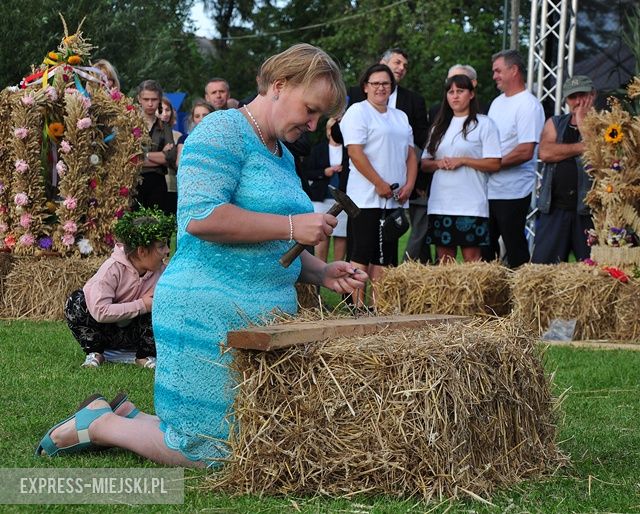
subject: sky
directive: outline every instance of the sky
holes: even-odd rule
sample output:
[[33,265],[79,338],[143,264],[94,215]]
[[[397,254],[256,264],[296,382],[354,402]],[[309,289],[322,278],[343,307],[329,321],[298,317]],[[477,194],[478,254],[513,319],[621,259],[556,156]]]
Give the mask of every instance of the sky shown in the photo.
[[197,28],[196,35],[209,38],[213,38],[215,35],[215,30],[214,25],[212,20],[205,15],[202,2],[196,2],[193,7],[191,11],[191,17],[195,24]]

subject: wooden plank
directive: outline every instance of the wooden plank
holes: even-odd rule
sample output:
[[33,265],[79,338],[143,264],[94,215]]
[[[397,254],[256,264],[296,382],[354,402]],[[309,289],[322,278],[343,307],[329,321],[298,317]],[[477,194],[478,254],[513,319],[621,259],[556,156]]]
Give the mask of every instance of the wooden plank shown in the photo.
[[579,348],[597,350],[619,350],[640,351],[640,346],[637,342],[619,343],[610,342],[607,340],[595,340],[573,341],[541,340],[539,344],[553,346],[561,346]]
[[345,336],[360,336],[372,334],[387,329],[415,329],[429,325],[463,321],[470,317],[432,314],[423,314],[419,315],[391,316],[376,316],[287,323],[278,325],[255,327],[242,330],[227,332],[227,346],[235,348],[250,349],[266,351],[301,344]]

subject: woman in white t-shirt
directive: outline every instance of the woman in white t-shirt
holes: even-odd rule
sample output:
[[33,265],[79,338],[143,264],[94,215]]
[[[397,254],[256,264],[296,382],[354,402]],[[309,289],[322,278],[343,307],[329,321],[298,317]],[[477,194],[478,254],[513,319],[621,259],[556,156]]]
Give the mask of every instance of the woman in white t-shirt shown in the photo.
[[455,260],[457,248],[461,247],[463,261],[478,261],[481,257],[480,247],[489,245],[488,221],[489,211],[487,191],[488,173],[500,171],[501,155],[498,131],[491,119],[478,113],[478,103],[471,80],[465,75],[456,75],[446,79],[445,93],[441,108],[434,122],[421,163],[421,170],[434,173],[428,205],[429,226],[426,244],[436,244],[438,261]]
[[[360,80],[360,85],[367,98],[363,101],[353,104],[347,111],[340,122],[340,126],[350,159],[350,172],[347,187],[347,194],[361,210],[358,216],[350,220],[351,263],[356,268],[366,271],[373,281],[380,277],[384,266],[398,265],[398,242],[383,241],[380,229],[380,220],[386,209],[387,213],[396,208],[405,205],[414,186],[417,170],[412,130],[405,112],[387,106],[388,99],[395,87],[394,75],[385,64],[375,64],[367,69]],[[363,291],[358,291],[359,297],[355,298],[355,306],[363,304]],[[392,191],[391,184],[398,184],[398,190]]]

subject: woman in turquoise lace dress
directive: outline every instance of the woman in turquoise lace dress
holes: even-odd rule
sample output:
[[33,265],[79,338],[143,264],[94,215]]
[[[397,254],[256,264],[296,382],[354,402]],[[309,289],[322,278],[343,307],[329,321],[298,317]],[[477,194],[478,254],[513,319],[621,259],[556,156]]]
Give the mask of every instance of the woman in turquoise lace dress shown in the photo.
[[313,213],[311,202],[302,190],[291,154],[279,141],[295,141],[303,132],[315,130],[321,114],[337,114],[344,106],[346,93],[337,66],[322,50],[301,43],[265,61],[258,77],[259,95],[243,109],[216,112],[201,122],[186,142],[178,174],[178,229],[177,250],[156,288],[152,315],[158,356],[155,389],[156,417],[139,411],[124,395],[108,403],[102,398],[89,397],[78,412],[50,429],[41,442],[39,452],[55,455],[73,452],[96,445],[123,447],[162,464],[200,467],[224,457],[228,428],[226,418],[233,399],[227,366],[230,354],[221,354],[227,331],[245,326],[248,320],[257,321],[276,309],[293,313],[296,309],[295,281],[321,284],[343,294],[362,287],[368,277],[343,261],[326,264],[305,251],[288,269],[277,262],[293,241],[312,246],[328,238],[337,222],[334,216]]

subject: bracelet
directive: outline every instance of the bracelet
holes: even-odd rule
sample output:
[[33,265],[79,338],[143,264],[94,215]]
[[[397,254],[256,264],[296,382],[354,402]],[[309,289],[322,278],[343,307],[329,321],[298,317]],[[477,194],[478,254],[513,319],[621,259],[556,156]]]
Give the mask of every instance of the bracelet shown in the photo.
[[290,231],[289,232],[289,241],[290,243],[293,242],[293,224],[292,215],[290,214],[288,215],[289,227]]

